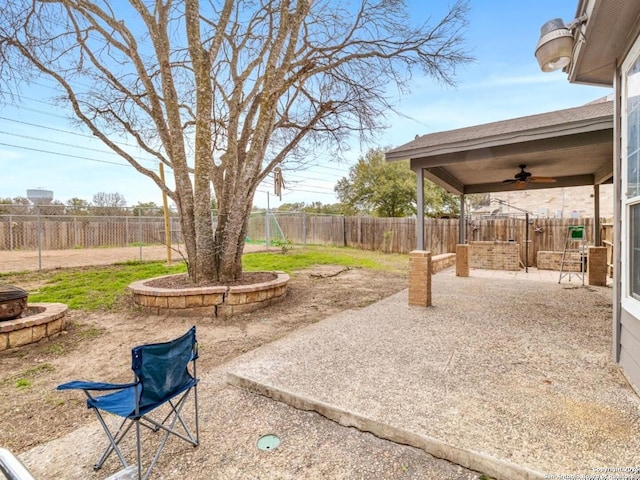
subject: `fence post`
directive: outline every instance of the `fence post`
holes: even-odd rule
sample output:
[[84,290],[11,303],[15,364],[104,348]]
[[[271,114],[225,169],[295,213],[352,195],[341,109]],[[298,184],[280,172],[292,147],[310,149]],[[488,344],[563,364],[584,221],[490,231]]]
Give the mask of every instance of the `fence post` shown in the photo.
[[37,219],[37,235],[38,257],[38,270],[42,270],[42,232],[41,227],[42,229],[40,209],[39,205],[36,205]]
[[306,246],[306,242],[307,224],[307,217],[306,212],[302,211],[301,213],[302,219],[302,240],[303,246]]
[[343,241],[343,247],[347,247],[347,234],[346,223],[346,219],[345,215],[342,215],[342,219]]
[[12,217],[13,216],[9,215],[9,248],[11,252],[13,249],[13,226]]
[[77,218],[74,214],[73,219],[73,242],[74,248],[77,248],[78,246],[78,241],[77,222]]
[[265,238],[266,248],[269,249],[270,245],[270,234],[269,215],[269,211],[268,208],[265,214]]
[[139,259],[141,263],[142,261],[142,228],[141,215],[142,209],[138,209],[138,233],[139,253]]

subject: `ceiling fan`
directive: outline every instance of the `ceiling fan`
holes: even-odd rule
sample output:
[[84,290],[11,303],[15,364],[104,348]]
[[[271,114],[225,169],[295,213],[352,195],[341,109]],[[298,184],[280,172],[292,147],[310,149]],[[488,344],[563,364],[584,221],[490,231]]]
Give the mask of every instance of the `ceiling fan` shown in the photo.
[[551,177],[534,176],[529,172],[525,171],[526,165],[519,165],[520,171],[511,179],[506,179],[502,183],[515,184],[516,188],[524,188],[527,183],[555,183],[557,180]]

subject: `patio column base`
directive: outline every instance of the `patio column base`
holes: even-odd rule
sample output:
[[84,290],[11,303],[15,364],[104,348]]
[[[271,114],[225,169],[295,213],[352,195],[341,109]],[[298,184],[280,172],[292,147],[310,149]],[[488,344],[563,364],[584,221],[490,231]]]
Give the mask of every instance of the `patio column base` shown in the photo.
[[409,305],[413,305],[426,307],[431,306],[432,302],[431,289],[431,251],[415,250],[409,253]]
[[469,277],[469,245],[465,244],[457,244],[456,247],[456,276],[461,277]]
[[588,276],[588,285],[599,286],[606,286],[607,272],[607,247],[588,247],[588,264],[587,268]]

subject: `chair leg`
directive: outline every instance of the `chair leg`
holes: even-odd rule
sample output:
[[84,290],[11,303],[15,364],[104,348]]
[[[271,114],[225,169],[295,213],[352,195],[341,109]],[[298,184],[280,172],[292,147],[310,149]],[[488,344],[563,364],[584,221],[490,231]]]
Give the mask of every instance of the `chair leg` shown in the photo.
[[197,393],[198,387],[197,382],[196,384],[193,388],[194,392],[194,397],[195,419],[196,441],[196,443],[197,444],[193,446],[198,446],[199,444],[199,428],[198,407],[198,397]]
[[109,440],[109,444],[96,464],[93,465],[94,470],[99,470],[110,455],[115,451],[124,468],[129,467],[123,455],[118,446],[119,442],[125,437],[132,425],[130,422],[123,431],[123,427],[128,420],[124,418],[114,436],[101,415],[97,409],[93,409]]
[[[181,411],[185,404],[189,392],[186,392],[180,400],[174,405],[173,402],[169,402],[173,413],[173,417],[168,425],[164,425],[170,416],[169,414],[161,423],[147,417],[142,417],[148,422],[156,426],[164,431],[164,435],[160,444],[153,458],[144,475],[142,480],[147,480],[149,477],[153,468],[157,462],[163,450],[170,435],[176,436],[195,446],[198,446],[198,440],[193,438],[193,435],[185,424],[180,415]],[[179,421],[184,428],[187,435],[186,436],[176,431],[175,430],[176,425]]]
[[[138,476],[138,480],[143,480],[142,473],[142,451],[140,433],[140,423],[139,419],[135,421],[136,425],[136,438],[137,446],[136,444],[137,452],[137,458]],[[151,470],[149,470],[144,478],[146,479]]]
[[182,399],[179,403],[178,409],[176,412],[174,407],[175,414],[169,426],[168,427],[160,426],[165,432],[161,442],[151,463],[148,468],[147,472],[144,478],[146,480],[150,474],[152,469],[155,465],[160,456],[161,453],[165,446],[167,441],[170,434],[176,435],[188,441],[189,440],[176,432],[173,431],[176,423],[180,418],[181,424],[182,422],[179,414],[183,404]]
[[[155,431],[161,429],[184,440],[195,446],[199,446],[199,440],[197,435],[195,437],[180,415],[182,409],[186,402],[189,392],[186,392],[176,404],[170,401],[168,403],[172,410],[166,415],[164,419],[160,422],[148,417],[141,417],[141,420],[144,420],[156,428],[151,428]],[[179,421],[186,434],[186,436],[172,428],[176,421]],[[165,426],[166,422],[173,416],[172,425],[170,426]],[[197,416],[196,418],[196,428],[197,426]]]
[[[99,420],[109,440],[109,443],[98,462],[93,466],[96,471],[100,468],[111,454],[115,451],[124,468],[129,467],[118,445],[135,423],[136,435],[136,445],[138,480],[144,480],[148,479],[163,450],[170,435],[174,435],[191,444],[195,447],[199,445],[199,427],[197,397],[197,390],[194,386],[195,424],[195,437],[180,415],[186,403],[190,390],[186,391],[175,404],[171,401],[167,402],[172,410],[159,422],[147,416],[143,416],[137,419],[123,419],[114,435],[109,428],[98,410],[94,409]],[[164,435],[150,464],[144,471],[142,463],[142,450],[141,427],[146,427],[153,431],[164,430]],[[186,435],[175,429],[179,421]]]

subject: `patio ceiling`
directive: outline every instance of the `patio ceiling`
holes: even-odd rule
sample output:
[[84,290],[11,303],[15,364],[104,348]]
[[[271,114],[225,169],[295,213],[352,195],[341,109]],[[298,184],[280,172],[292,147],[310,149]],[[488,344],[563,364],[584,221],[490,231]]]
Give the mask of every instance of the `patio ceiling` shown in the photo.
[[386,153],[387,161],[404,160],[409,159],[412,170],[423,169],[424,175],[451,193],[464,194],[520,190],[517,185],[503,182],[519,172],[519,165],[526,165],[526,170],[534,176],[555,178],[557,183],[527,183],[525,189],[565,187],[609,183],[613,176],[613,105],[611,101],[599,101],[579,107],[420,136],[408,143]]

